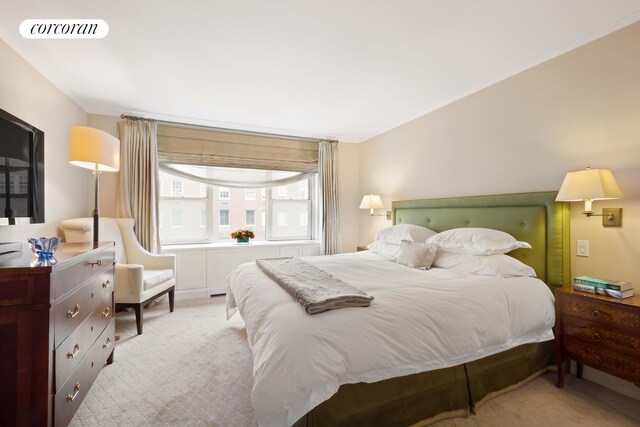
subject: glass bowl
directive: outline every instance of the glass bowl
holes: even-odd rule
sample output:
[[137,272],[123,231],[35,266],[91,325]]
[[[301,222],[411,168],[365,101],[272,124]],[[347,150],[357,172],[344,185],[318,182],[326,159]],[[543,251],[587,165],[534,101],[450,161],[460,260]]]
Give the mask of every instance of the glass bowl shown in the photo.
[[61,242],[61,237],[57,237],[47,238],[43,237],[37,238],[29,238],[28,241],[30,247],[32,251],[38,258],[43,259],[52,258],[55,252],[59,246]]

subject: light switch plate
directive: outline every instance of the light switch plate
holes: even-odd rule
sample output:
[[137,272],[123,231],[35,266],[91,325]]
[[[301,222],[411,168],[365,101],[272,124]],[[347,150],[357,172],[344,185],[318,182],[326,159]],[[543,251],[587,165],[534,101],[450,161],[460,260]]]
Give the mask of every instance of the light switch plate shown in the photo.
[[577,240],[577,256],[586,257],[590,256],[589,255],[589,241],[587,240]]

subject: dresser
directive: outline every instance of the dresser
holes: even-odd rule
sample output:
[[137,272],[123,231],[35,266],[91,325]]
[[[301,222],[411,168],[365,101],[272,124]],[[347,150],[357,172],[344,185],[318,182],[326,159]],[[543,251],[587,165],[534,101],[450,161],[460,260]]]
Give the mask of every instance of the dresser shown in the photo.
[[570,288],[562,288],[555,291],[556,303],[556,358],[558,369],[558,387],[563,387],[565,363],[567,359],[576,361],[578,378],[582,377],[583,364],[640,385],[640,296],[636,295],[626,299],[619,299],[576,291]]
[[113,291],[115,250],[113,242],[96,244],[76,243],[63,244],[56,252],[54,262],[37,261],[25,243],[22,252],[0,254],[0,425],[67,426],[101,369],[113,360],[115,340]]

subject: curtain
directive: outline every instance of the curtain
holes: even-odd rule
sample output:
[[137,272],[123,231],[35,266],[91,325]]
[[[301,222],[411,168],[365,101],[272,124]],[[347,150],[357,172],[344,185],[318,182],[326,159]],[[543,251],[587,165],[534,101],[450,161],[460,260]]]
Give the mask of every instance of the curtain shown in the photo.
[[306,138],[302,138],[218,129],[209,129],[198,127],[159,125],[157,129],[158,147],[158,158],[162,164],[168,163],[242,168],[313,173],[317,172],[318,164],[318,141]]
[[133,218],[135,222],[135,231],[138,241],[144,248],[153,253],[160,253],[160,245],[158,219],[159,215],[159,200],[158,189],[159,183],[157,149],[156,122],[146,120],[125,118],[119,123],[118,130],[121,143],[120,160],[120,169],[117,186],[116,205],[116,212],[119,217]]
[[292,176],[288,177],[271,180],[257,181],[245,181],[241,182],[237,181],[229,181],[220,179],[204,177],[200,175],[194,174],[180,169],[180,165],[176,165],[168,163],[160,162],[160,169],[165,172],[201,183],[233,188],[259,188],[274,187],[291,184],[312,177],[315,173],[311,173],[299,172]]
[[318,166],[320,197],[322,205],[322,227],[321,246],[323,254],[328,255],[340,253],[340,232],[339,209],[339,195],[338,156],[338,141],[321,141],[319,145]]

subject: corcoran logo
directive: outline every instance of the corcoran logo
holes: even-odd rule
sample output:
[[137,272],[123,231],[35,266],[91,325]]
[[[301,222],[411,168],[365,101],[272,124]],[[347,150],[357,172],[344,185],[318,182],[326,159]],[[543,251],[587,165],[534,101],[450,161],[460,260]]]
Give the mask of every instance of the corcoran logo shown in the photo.
[[100,19],[28,19],[21,22],[19,29],[22,36],[29,39],[101,39],[107,36],[109,29],[108,23]]

